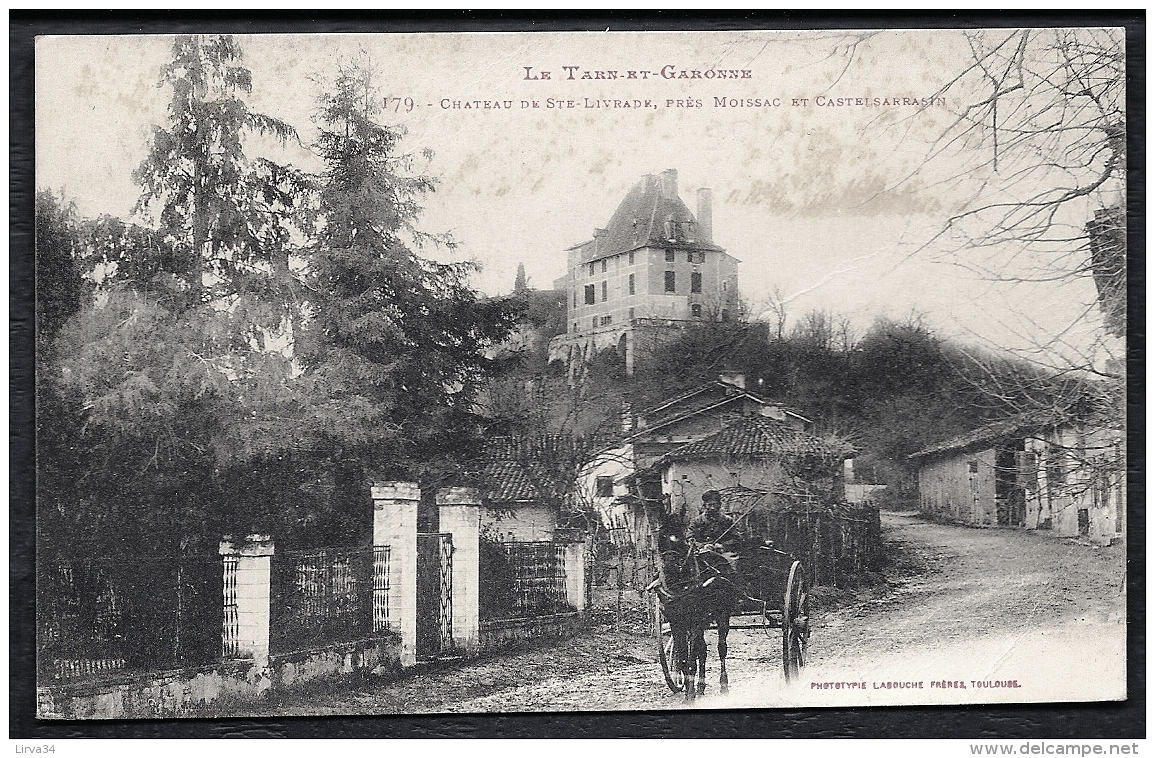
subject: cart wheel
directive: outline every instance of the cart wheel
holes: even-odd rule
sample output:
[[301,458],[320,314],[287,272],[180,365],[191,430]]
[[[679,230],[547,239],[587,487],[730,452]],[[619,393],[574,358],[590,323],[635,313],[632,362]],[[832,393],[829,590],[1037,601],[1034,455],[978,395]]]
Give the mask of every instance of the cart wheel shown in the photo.
[[801,562],[795,560],[791,566],[784,596],[782,625],[783,633],[783,663],[785,679],[789,682],[798,679],[801,668],[805,665],[810,630],[809,617],[809,588]]
[[654,599],[654,626],[658,647],[659,659],[666,683],[673,692],[681,692],[684,688],[684,679],[682,667],[675,657],[674,652],[674,638],[672,633],[663,613],[660,600],[655,594]]

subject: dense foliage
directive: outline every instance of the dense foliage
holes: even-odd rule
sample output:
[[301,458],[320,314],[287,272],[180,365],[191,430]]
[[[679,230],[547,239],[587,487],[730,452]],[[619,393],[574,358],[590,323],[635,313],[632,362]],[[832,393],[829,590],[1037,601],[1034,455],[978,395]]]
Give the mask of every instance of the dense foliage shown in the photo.
[[363,540],[370,520],[366,477],[373,472],[424,479],[431,470],[449,471],[472,439],[471,403],[489,368],[483,349],[507,334],[513,309],[503,301],[483,301],[467,286],[468,265],[438,263],[413,253],[413,246],[431,240],[414,229],[422,194],[434,189],[431,180],[411,173],[411,160],[398,151],[399,132],[378,123],[370,73],[358,66],[341,71],[322,99],[316,149],[326,169],[317,177],[246,153],[246,137],[297,140],[293,127],[247,108],[252,82],[238,43],[228,36],[177,37],[159,83],[171,93],[167,123],[154,128],[148,155],[134,175],[142,190],[135,219],[77,219],[68,205],[42,192],[37,205],[38,308],[38,484],[40,548],[48,555],[84,550],[97,555],[212,551],[222,533],[265,531],[291,543]]

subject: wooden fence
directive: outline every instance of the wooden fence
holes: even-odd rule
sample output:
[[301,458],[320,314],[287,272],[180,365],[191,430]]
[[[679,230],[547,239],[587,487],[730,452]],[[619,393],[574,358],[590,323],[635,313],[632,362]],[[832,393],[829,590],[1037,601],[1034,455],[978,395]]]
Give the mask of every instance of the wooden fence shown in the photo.
[[794,500],[776,499],[768,507],[751,509],[746,518],[748,533],[771,540],[776,548],[787,552],[803,562],[812,584],[839,587],[849,584],[864,573],[878,570],[882,556],[881,525],[879,509],[871,503],[843,503],[831,505],[798,497]]

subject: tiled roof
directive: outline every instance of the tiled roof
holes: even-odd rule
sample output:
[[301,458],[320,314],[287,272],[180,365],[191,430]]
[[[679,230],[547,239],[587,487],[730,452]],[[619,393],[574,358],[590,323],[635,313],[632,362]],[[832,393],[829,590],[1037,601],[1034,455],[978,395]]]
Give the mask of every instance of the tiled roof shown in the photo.
[[836,450],[828,441],[809,433],[797,431],[785,421],[761,416],[747,416],[713,434],[680,447],[665,456],[662,460],[683,460],[727,456],[750,458],[765,458],[781,456],[816,454],[820,455],[839,454],[851,455],[854,451],[849,446],[840,444]]
[[[630,190],[615,212],[598,244],[583,243],[582,263],[649,245],[670,246],[665,237],[665,222],[671,215],[676,222],[695,222],[694,216],[678,196],[669,196],[662,192],[662,178],[656,175],[647,175]],[[675,246],[686,246],[701,250],[723,250],[705,240],[692,243],[682,242]]]
[[1065,421],[1065,416],[1057,412],[1045,411],[1044,412],[1023,414],[992,422],[966,433],[951,438],[927,447],[910,455],[911,459],[922,458],[945,452],[956,450],[963,450],[988,443],[993,443],[1001,439],[1033,430],[1039,430]]
[[468,468],[469,478],[474,481],[487,501],[497,503],[540,501],[546,497],[537,483],[541,483],[547,488],[557,478],[550,473],[550,464],[566,466],[568,462],[579,461],[592,454],[589,441],[568,435],[553,434],[546,435],[510,437],[493,437],[486,441],[483,456]]
[[[667,399],[640,412],[637,416],[648,420],[647,425],[638,429],[634,436],[639,436],[647,431],[651,431],[672,422],[681,420],[707,410],[711,410],[739,398],[745,398],[762,405],[778,405],[755,393],[718,379],[714,379],[676,396]],[[664,417],[651,418],[657,414],[701,394],[722,389],[724,393],[722,400]],[[810,420],[793,411],[782,408],[782,412],[810,424]]]
[[508,460],[487,462],[474,472],[481,485],[482,496],[489,502],[521,502],[539,500],[540,494],[531,475],[524,465],[515,461]]

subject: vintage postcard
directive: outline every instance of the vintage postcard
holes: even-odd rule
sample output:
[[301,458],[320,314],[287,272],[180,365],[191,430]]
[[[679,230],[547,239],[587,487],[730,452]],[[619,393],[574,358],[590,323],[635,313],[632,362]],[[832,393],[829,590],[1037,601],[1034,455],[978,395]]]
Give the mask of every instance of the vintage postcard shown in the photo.
[[44,720],[1084,702],[1126,699],[1126,139],[1124,30],[1115,28],[668,32],[47,36],[36,39],[37,476],[37,715]]

